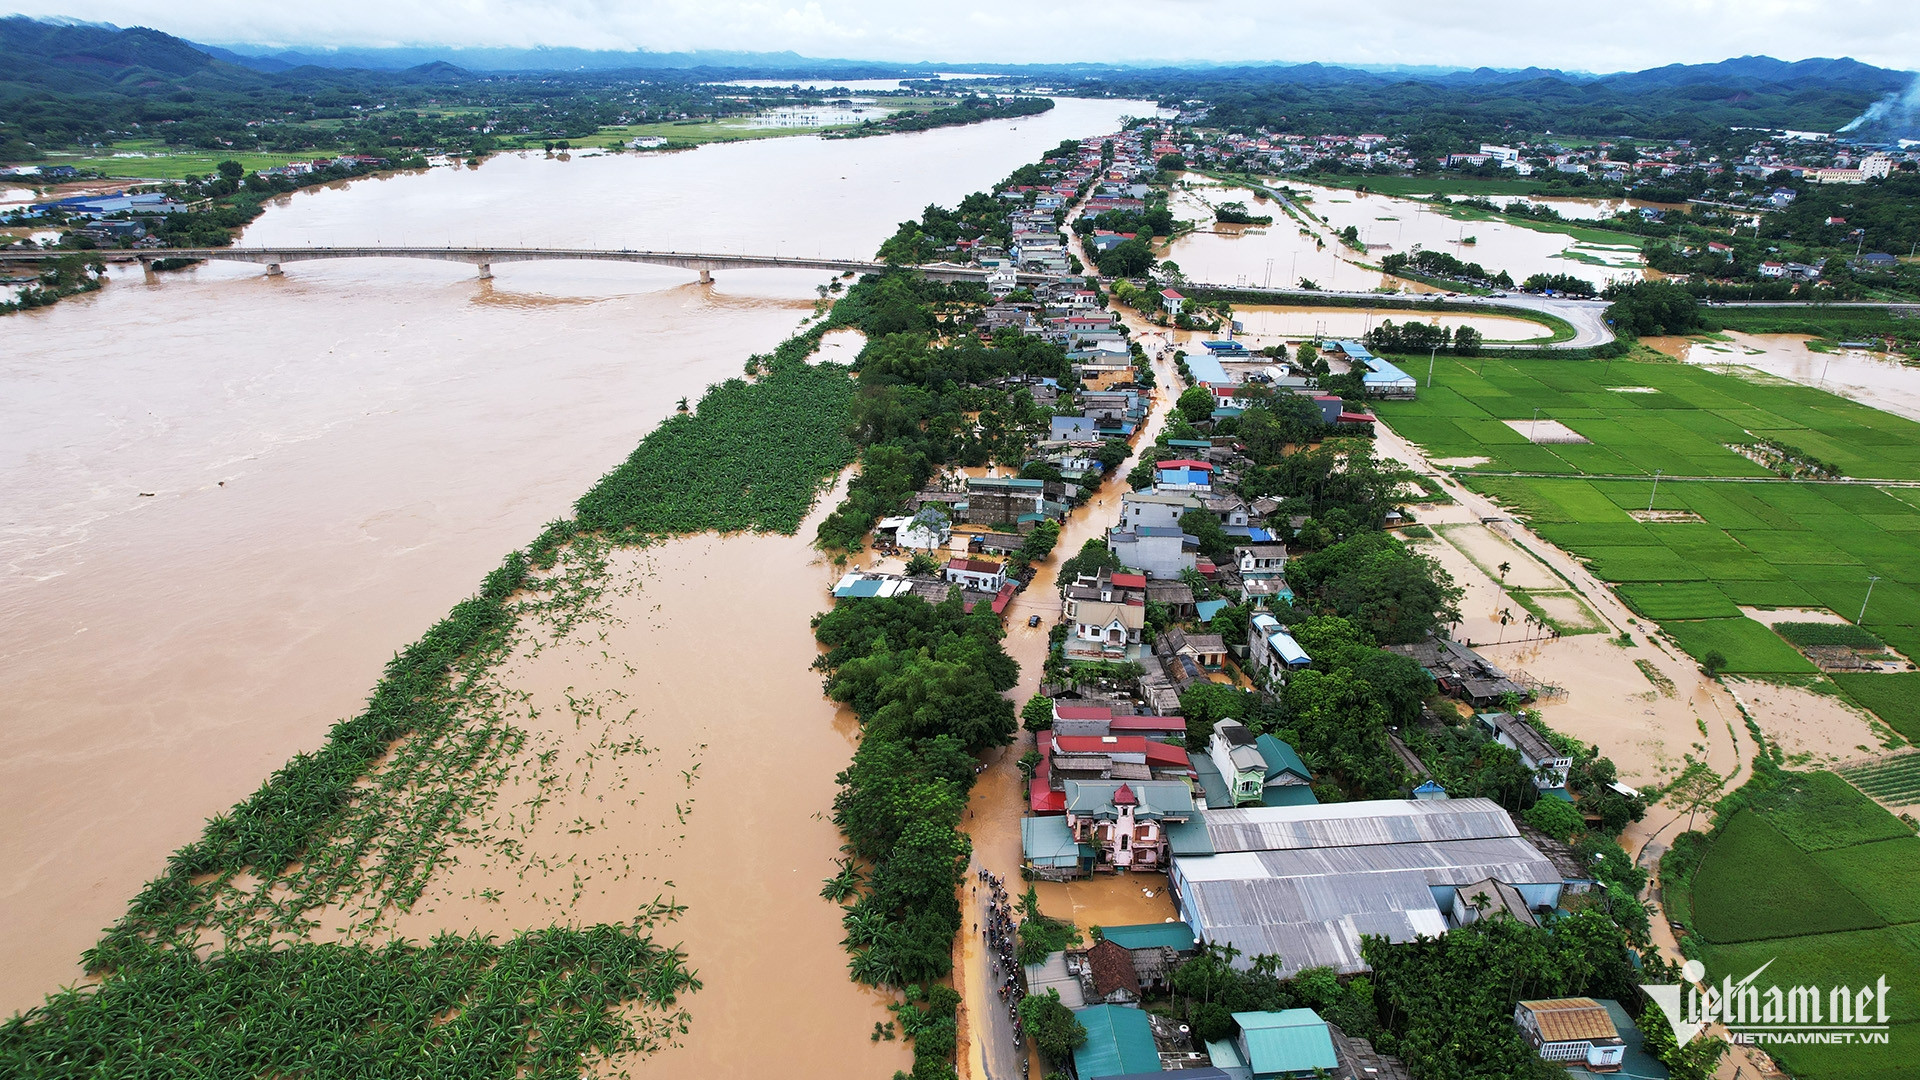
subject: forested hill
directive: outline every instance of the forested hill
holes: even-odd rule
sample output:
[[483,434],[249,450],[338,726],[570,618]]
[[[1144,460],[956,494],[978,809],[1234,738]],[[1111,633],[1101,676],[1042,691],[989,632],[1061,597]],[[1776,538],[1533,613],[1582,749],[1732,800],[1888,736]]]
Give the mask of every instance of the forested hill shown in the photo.
[[1534,69],[1512,72],[1483,69],[1434,75],[1381,73],[1323,65],[1117,71],[1099,78],[1099,85],[1116,95],[1152,97],[1169,104],[1197,100],[1211,104],[1210,123],[1234,127],[1267,127],[1305,133],[1403,133],[1437,129],[1492,140],[1505,131],[1575,135],[1628,135],[1653,138],[1705,137],[1729,127],[1746,126],[1834,132],[1885,95],[1908,86],[1915,76],[1846,59],[1812,59],[1791,63],[1767,57],[1744,57],[1706,65],[1679,65],[1597,77]]

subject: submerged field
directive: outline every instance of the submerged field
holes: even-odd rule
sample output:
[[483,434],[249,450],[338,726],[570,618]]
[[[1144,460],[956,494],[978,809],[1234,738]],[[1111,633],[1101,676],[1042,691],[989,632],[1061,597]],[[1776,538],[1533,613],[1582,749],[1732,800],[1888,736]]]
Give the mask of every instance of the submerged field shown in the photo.
[[[1742,614],[1741,607],[1825,609],[1850,621],[1857,618],[1873,577],[1865,628],[1904,657],[1920,654],[1920,486],[1904,486],[1920,478],[1920,424],[1810,388],[1655,362],[1453,360],[1443,363],[1418,400],[1381,402],[1380,416],[1434,459],[1479,460],[1458,473],[1474,489],[1502,501],[1544,538],[1582,558],[1638,613],[1659,623],[1691,655],[1704,662],[1711,654],[1729,674],[1816,676],[1816,665],[1778,632]],[[1833,684],[1911,739],[1920,739],[1920,720],[1898,675],[1850,674]],[[1550,419],[1586,441],[1531,441],[1536,410],[1544,436]]]
[[[1706,963],[1709,980],[1739,979],[1770,961],[1757,986],[1870,986],[1883,975],[1892,987],[1902,987],[1920,967],[1920,907],[1909,884],[1920,870],[1920,840],[1910,827],[1829,773],[1782,774],[1772,789],[1743,789],[1744,807],[1724,820],[1703,846],[1678,845],[1662,872],[1679,912],[1689,912],[1693,937],[1688,951]],[[1920,1077],[1920,1062],[1909,1056],[1896,1059],[1887,1047],[1799,1045],[1771,1048],[1794,1075],[1816,1079],[1870,1075],[1889,1078]],[[1888,992],[1891,1047],[1905,1046],[1920,1035],[1920,1005],[1910,990]]]

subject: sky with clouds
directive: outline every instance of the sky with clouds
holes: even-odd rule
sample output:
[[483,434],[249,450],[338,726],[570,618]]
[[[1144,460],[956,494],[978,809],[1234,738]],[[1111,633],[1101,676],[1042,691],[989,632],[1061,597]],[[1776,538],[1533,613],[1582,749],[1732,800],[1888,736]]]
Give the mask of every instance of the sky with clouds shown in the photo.
[[1844,56],[1899,69],[1920,68],[1920,13],[1914,0],[1609,0],[1601,4],[1538,3],[1514,0],[1370,0],[1355,7],[1336,0],[973,0],[967,3],[930,3],[911,0],[423,0],[327,0],[290,4],[240,0],[197,0],[160,6],[148,0],[30,0],[19,12],[144,26],[207,43],[303,46],[568,46],[598,49],[792,51],[819,58],[1005,62],[1217,60],[1558,68],[1602,72],[1766,54],[1788,60]]

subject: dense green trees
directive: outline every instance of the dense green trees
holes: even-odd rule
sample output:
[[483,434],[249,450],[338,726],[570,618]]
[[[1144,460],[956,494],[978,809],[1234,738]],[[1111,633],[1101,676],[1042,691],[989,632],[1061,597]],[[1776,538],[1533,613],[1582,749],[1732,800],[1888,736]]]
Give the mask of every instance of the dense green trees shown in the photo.
[[1136,235],[1104,251],[1094,253],[1093,257],[1100,273],[1107,277],[1129,278],[1144,275],[1156,265],[1157,259],[1149,242]]
[[1049,1064],[1062,1065],[1071,1060],[1072,1051],[1085,1044],[1088,1033],[1068,1007],[1062,1003],[1057,990],[1049,988],[1045,993],[1030,995],[1022,999],[1019,1009],[1022,1028]]
[[1295,607],[1348,617],[1384,644],[1413,643],[1459,619],[1457,604],[1462,594],[1447,572],[1430,557],[1414,552],[1396,538],[1375,530],[1289,560],[1286,574],[1297,596]]
[[1609,284],[1603,295],[1611,302],[1606,311],[1606,318],[1620,335],[1633,337],[1663,334],[1688,334],[1702,329],[1704,322],[1696,299],[1686,288],[1667,282],[1637,282]]
[[1216,406],[1216,400],[1211,390],[1203,386],[1191,386],[1182,392],[1174,405],[1188,422],[1196,424],[1209,421]]
[[[1336,438],[1291,454],[1281,454],[1286,426],[1281,426],[1271,437],[1247,444],[1257,466],[1244,472],[1239,491],[1249,500],[1265,496],[1277,497],[1282,506],[1272,519],[1279,522],[1300,514],[1308,518],[1305,525],[1295,530],[1291,542],[1306,548],[1322,547],[1365,531],[1378,531],[1386,514],[1402,504],[1400,493],[1412,475],[1398,466],[1381,462],[1374,455],[1371,439]],[[1295,420],[1293,430],[1306,430],[1304,420]],[[1273,403],[1277,406],[1286,396],[1275,396]]]
[[[815,637],[827,650],[814,665],[827,673],[826,691],[853,709],[864,731],[852,764],[839,776],[833,816],[853,856],[869,867],[865,886],[842,916],[853,978],[871,985],[904,988],[931,983],[950,974],[953,937],[962,923],[956,890],[970,853],[969,840],[958,830],[974,773],[974,752],[1009,742],[1015,729],[1012,703],[999,695],[1017,681],[1018,668],[1000,646],[1003,631],[996,615],[983,607],[967,615],[957,588],[937,606],[909,596],[844,603],[814,618]],[[929,1034],[915,1037],[916,1075],[950,1075],[953,1041],[937,1022],[943,1011],[938,1002],[928,1011]]]
[[1383,1028],[1382,1048],[1406,1061],[1415,1075],[1427,1080],[1485,1080],[1561,1076],[1560,1068],[1541,1062],[1513,1027],[1514,1005],[1523,999],[1575,996],[1634,1000],[1639,976],[1628,955],[1628,935],[1601,910],[1589,907],[1553,921],[1549,930],[1497,915],[1448,932],[1444,936],[1395,945],[1380,938],[1366,937],[1362,955],[1373,969],[1374,996]]

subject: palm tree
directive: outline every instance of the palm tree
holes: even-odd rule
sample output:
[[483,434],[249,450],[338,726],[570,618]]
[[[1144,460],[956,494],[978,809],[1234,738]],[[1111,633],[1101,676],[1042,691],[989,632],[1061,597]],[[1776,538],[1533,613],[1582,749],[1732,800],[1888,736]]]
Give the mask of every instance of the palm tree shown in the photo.
[[1504,584],[1504,579],[1511,570],[1511,565],[1510,561],[1502,561],[1497,568],[1500,579]]

